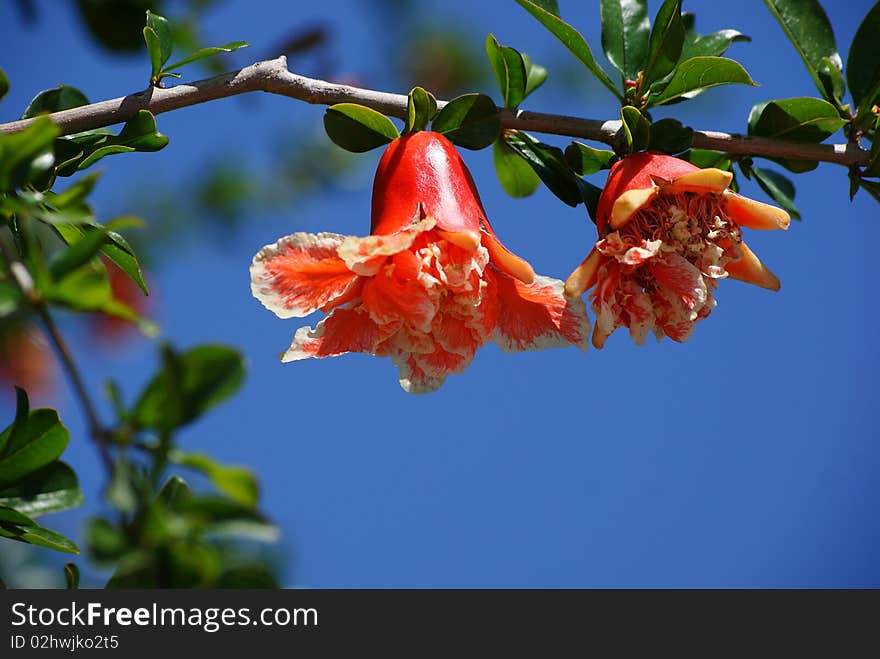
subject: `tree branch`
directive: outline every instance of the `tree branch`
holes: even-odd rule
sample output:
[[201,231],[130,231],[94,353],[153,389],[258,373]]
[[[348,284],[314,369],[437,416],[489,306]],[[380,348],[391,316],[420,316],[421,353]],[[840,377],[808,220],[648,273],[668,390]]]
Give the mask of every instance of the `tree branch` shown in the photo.
[[[153,88],[127,96],[66,110],[48,115],[61,129],[62,134],[71,134],[127,121],[143,108],[155,115],[185,107],[249,92],[260,91],[281,95],[311,103],[328,105],[343,102],[355,102],[372,108],[387,115],[406,118],[407,96],[341,85],[297,75],[288,71],[285,56],[276,59],[259,62],[235,72],[187,84],[179,84],[167,89]],[[869,152],[852,143],[840,144],[820,144],[773,139],[712,131],[694,130],[693,147],[723,151],[732,154],[822,161],[848,166],[865,166],[869,159]],[[582,138],[614,145],[621,122],[616,120],[605,121],[525,111],[501,110],[503,127]],[[34,120],[21,120],[0,125],[0,133],[19,132]],[[440,100],[437,105],[441,108],[446,104]]]

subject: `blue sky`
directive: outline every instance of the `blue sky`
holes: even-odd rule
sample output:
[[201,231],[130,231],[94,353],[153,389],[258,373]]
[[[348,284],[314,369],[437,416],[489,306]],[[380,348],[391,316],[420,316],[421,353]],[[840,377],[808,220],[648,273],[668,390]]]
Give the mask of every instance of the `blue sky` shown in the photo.
[[[302,322],[279,320],[250,296],[248,266],[257,249],[293,231],[369,232],[370,180],[380,152],[360,155],[361,166],[338,191],[294,201],[289,208],[244,221],[232,236],[219,227],[164,255],[153,276],[162,335],[182,348],[208,341],[234,344],[246,354],[250,372],[241,393],[180,435],[181,446],[252,467],[262,480],[265,512],[281,527],[285,583],[305,587],[713,587],[880,586],[877,397],[880,360],[873,276],[878,205],[862,193],[850,204],[845,170],[827,164],[796,179],[802,217],[788,232],[746,233],[749,244],[783,281],[778,294],[731,281],[720,282],[717,308],[683,346],[666,340],[635,347],[622,330],[612,335],[603,351],[559,350],[507,356],[492,345],[482,349],[465,375],[451,377],[438,393],[416,397],[401,391],[391,362],[361,355],[281,365],[277,358]],[[110,160],[93,200],[100,218],[133,211],[131,199],[191,177],[201,165],[240,150],[257,165],[268,162],[274,134],[294,124],[308,132],[321,132],[322,108],[267,96],[220,101],[159,116],[159,128],[172,139],[165,151]],[[40,23],[23,29],[6,4],[0,11],[1,61],[13,88],[0,107],[2,120],[13,120],[34,94],[62,82],[80,87],[95,101],[143,88],[147,58],[110,59],[87,40],[66,4],[42,2]],[[718,88],[693,102],[654,115],[674,116],[697,128],[744,131],[750,105],[764,100],[817,94],[800,60],[760,1],[732,4],[686,0],[702,33],[733,26],[754,39],[729,50],[762,86]],[[379,42],[385,29],[368,2],[328,0],[296,8],[282,2],[226,2],[204,25],[210,42],[246,39],[255,45],[229,61],[242,65],[266,52],[290,25],[324,19],[333,29],[339,71],[395,92]],[[616,117],[615,103],[526,12],[510,2],[423,1],[414,4],[425,21],[451,20],[479,50],[487,32],[548,64],[551,76],[523,107],[598,118]],[[565,207],[543,189],[524,201],[507,198],[494,177],[489,150],[465,153],[498,236],[542,274],[562,278],[585,256],[596,233],[583,208]],[[101,474],[76,404],[62,384],[55,400],[73,437],[66,457],[78,470],[89,500],[84,509],[55,516],[46,523],[82,541],[82,520],[96,509]],[[73,340],[92,389],[115,376],[132,398],[155,364],[155,345],[141,340],[113,353],[93,348],[81,333]],[[826,4],[843,58],[869,1]],[[600,58],[598,4],[559,0],[563,16],[583,32]],[[758,187],[746,181],[744,192],[765,200]]]

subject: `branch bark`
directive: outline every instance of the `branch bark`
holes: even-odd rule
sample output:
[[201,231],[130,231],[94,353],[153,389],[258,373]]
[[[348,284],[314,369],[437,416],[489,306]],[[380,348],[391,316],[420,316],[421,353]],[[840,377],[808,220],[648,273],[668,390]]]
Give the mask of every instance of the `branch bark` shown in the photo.
[[[295,74],[288,71],[286,58],[282,56],[276,59],[256,63],[237,71],[189,84],[179,84],[167,89],[153,88],[126,96],[58,112],[48,116],[61,128],[62,134],[71,134],[124,122],[133,117],[141,109],[149,110],[154,115],[222,98],[258,91],[281,95],[310,103],[327,105],[344,102],[359,103],[390,116],[406,118],[407,96],[332,83]],[[694,130],[693,147],[723,151],[732,154],[822,161],[848,166],[865,166],[868,162],[870,153],[854,143],[838,144],[819,144],[781,140],[704,130]],[[613,145],[621,123],[617,120],[606,121],[518,110],[501,110],[501,119],[503,127],[581,138]],[[18,132],[27,127],[33,120],[20,120],[0,125],[0,133]],[[445,105],[445,101],[438,101],[439,109]]]

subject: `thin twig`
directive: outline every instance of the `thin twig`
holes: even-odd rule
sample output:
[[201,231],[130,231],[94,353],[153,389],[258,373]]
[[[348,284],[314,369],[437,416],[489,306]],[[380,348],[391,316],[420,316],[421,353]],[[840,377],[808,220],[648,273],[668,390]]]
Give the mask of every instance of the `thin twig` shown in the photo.
[[[226,97],[257,91],[281,95],[311,103],[328,105],[343,102],[359,103],[391,116],[406,118],[407,96],[337,84],[298,75],[287,70],[286,58],[282,56],[276,59],[256,63],[237,71],[189,84],[180,84],[167,89],[153,88],[127,96],[66,110],[48,115],[61,129],[62,134],[71,134],[124,122],[133,117],[141,108],[157,114]],[[830,162],[846,166],[865,166],[870,154],[856,144],[820,144],[773,139],[712,131],[694,130],[693,147],[718,150],[737,155],[746,155]],[[501,119],[503,127],[582,138],[614,145],[621,122],[616,120],[606,121],[526,111],[502,110]],[[0,124],[0,133],[18,132],[29,126],[33,119]],[[440,101],[438,105],[441,109],[446,102]]]
[[7,246],[0,236],[0,251],[7,262],[13,280],[31,304],[41,321],[49,337],[54,350],[73,387],[75,393],[85,414],[91,438],[94,442],[109,477],[113,470],[113,462],[107,446],[108,432],[101,423],[81,376],[64,339],[58,329],[45,304],[34,289],[33,280],[22,261]]

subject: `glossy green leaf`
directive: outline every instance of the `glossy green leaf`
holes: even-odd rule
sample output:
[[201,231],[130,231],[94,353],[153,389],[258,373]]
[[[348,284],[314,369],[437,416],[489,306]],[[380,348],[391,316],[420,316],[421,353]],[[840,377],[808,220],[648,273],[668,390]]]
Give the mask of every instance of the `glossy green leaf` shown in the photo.
[[465,94],[449,101],[436,116],[431,129],[442,134],[455,144],[468,149],[477,150],[490,146],[498,137],[501,130],[501,125],[497,107],[488,96],[481,94]]
[[50,273],[54,279],[59,279],[91,260],[108,240],[106,229],[93,229],[85,232],[82,237],[54,256],[49,265]]
[[155,30],[150,27],[143,27],[143,33],[144,39],[147,49],[151,65],[151,76],[150,83],[154,85],[158,83],[159,79],[158,76],[162,66],[162,56],[160,40]]
[[21,526],[37,526],[36,522],[22,512],[18,511],[13,508],[2,503],[0,503],[0,524],[13,524]]
[[222,46],[208,47],[202,48],[185,58],[167,66],[163,67],[162,72],[164,74],[196,61],[212,56],[216,54],[232,52],[250,46],[249,42],[243,41],[233,41]]
[[90,195],[94,188],[101,173],[98,171],[81,177],[65,190],[57,194],[47,195],[50,204],[55,208],[65,208],[73,204],[82,202]]
[[751,171],[762,190],[784,209],[795,219],[800,219],[800,215],[794,203],[795,189],[793,183],[786,177],[774,171],[753,167]]
[[525,96],[527,80],[527,72],[524,60],[520,53],[513,48],[501,45],[492,34],[488,34],[485,45],[486,53],[501,91],[504,107],[513,109],[519,106]]
[[47,117],[39,117],[29,126],[18,133],[0,134],[0,193],[14,189],[21,188],[37,177],[46,173],[54,163],[53,147],[55,138],[59,132],[59,128]]
[[69,562],[64,565],[64,570],[66,589],[71,590],[75,590],[79,588],[80,576],[80,572],[78,567],[75,563]]
[[616,158],[616,154],[610,150],[597,149],[582,143],[574,141],[565,149],[565,157],[567,162],[574,172],[579,175],[586,176],[594,174],[603,169],[608,169]]
[[540,184],[540,179],[529,164],[514,151],[503,139],[498,139],[493,146],[493,158],[496,174],[504,190],[511,196],[517,198],[531,196]]
[[259,496],[259,485],[253,473],[245,467],[221,464],[213,460],[209,455],[200,453],[189,453],[174,449],[169,455],[169,460],[176,464],[190,468],[205,474],[218,489],[236,502],[247,507],[252,508],[256,506]]
[[551,192],[565,203],[571,206],[577,206],[582,200],[576,178],[567,164],[563,152],[558,148],[540,142],[527,133],[520,131],[511,131],[504,134],[504,142],[529,164]]
[[[145,278],[136,254],[125,238],[117,232],[108,230],[105,234],[107,239],[100,249],[105,256],[127,274],[141,289],[145,295],[149,294]],[[101,230],[101,227],[87,223],[86,226],[78,225],[56,225],[56,230],[68,245],[72,244],[80,240],[91,231]]]
[[532,92],[543,84],[547,80],[548,73],[546,68],[533,62],[526,53],[521,53],[526,72],[526,86],[524,98],[529,96]]
[[74,543],[59,533],[37,526],[23,526],[0,522],[0,536],[37,546],[40,546],[67,553],[79,554],[79,549]]
[[110,133],[96,133],[88,136],[88,141],[84,143],[86,147],[79,154],[59,165],[57,172],[59,176],[71,175],[76,171],[88,168],[104,157],[110,155],[137,151],[148,152],[158,151],[165,147],[169,141],[168,137],[158,132],[154,116],[148,110],[139,110],[137,114],[126,123],[118,135]]
[[644,63],[648,52],[650,22],[648,17],[646,0],[600,0],[600,10],[602,27],[601,36],[602,47],[607,58],[621,73],[625,79],[634,79]]
[[748,131],[750,135],[756,135],[764,137],[813,142],[820,142],[836,132],[845,125],[846,120],[840,117],[835,107],[822,99],[806,97],[798,97],[771,101],[753,106],[748,120]]
[[679,60],[683,49],[685,31],[681,15],[681,0],[664,0],[656,16],[651,30],[647,57],[644,69],[642,88],[647,89],[651,84],[672,72]]
[[648,149],[669,154],[678,154],[690,148],[693,140],[693,129],[683,125],[680,121],[670,118],[665,118],[652,123]]
[[623,106],[620,113],[622,123],[621,130],[629,151],[640,151],[647,148],[650,137],[650,124],[646,117],[637,109],[631,106]]
[[698,93],[712,87],[729,84],[737,84],[756,85],[744,68],[736,61],[722,57],[702,56],[683,61],[677,68],[663,89],[657,93],[650,96],[649,101],[651,105],[659,105],[687,95]]
[[430,121],[435,115],[437,111],[437,103],[435,97],[429,92],[420,87],[414,87],[408,95],[408,101],[407,116],[404,133],[409,133],[426,130]]
[[577,178],[576,181],[584,204],[592,221],[595,223],[598,204],[602,189],[583,179]]
[[558,16],[558,11],[554,12],[543,3],[532,0],[516,0],[518,4],[524,8],[558,39],[571,53],[575,55],[597,79],[619,99],[622,98],[614,83],[595,61],[590,47],[582,35]]
[[846,70],[846,76],[855,105],[860,108],[875,102],[876,95],[880,89],[880,2],[877,2],[865,17],[857,30],[850,47]]
[[160,60],[160,69],[167,62],[171,55],[173,50],[173,34],[169,23],[165,18],[148,10],[146,13],[146,27],[152,30],[156,34]]
[[4,70],[0,66],[0,101],[5,97],[9,90],[9,85],[8,78]]
[[107,276],[106,268],[102,264],[93,262],[71,272],[45,290],[43,295],[50,303],[64,306],[77,311],[99,312],[134,323],[145,336],[154,336],[158,330],[155,323],[143,317],[130,306],[115,298]]
[[817,72],[824,89],[823,96],[839,107],[845,93],[846,87],[842,73],[837,67],[828,57],[823,57]]
[[701,149],[691,149],[680,157],[702,169],[709,168],[716,168],[728,171],[731,167],[731,160],[729,155],[725,153],[711,150]]
[[60,511],[80,506],[84,501],[75,472],[63,462],[55,461],[45,467],[31,473],[13,485],[0,490],[0,504],[12,507],[21,512],[33,517],[47,513]]
[[188,484],[179,476],[173,475],[166,482],[163,486],[158,495],[159,500],[171,506],[176,508],[180,502],[192,496],[192,492]]
[[63,452],[69,441],[69,431],[60,423],[57,412],[51,409],[30,410],[25,420],[18,419],[0,435],[0,488],[14,485],[27,476],[57,460]]
[[391,142],[399,136],[399,132],[393,123],[384,115],[374,110],[358,104],[348,103],[342,103],[328,107],[324,116],[324,125],[326,133],[333,142],[344,149],[356,153],[365,152]]
[[179,354],[173,352],[167,357],[162,369],[150,382],[143,391],[133,409],[131,421],[136,427],[170,430],[189,423],[236,392],[243,382],[245,370],[242,355],[230,347],[215,345],[203,345]]
[[873,141],[871,146],[869,163],[864,170],[865,176],[880,177],[880,134],[879,136],[875,130]]
[[780,24],[783,30],[800,55],[820,92],[824,92],[824,86],[818,74],[823,57],[828,57],[838,69],[842,69],[842,62],[836,46],[832,27],[824,10],[818,0],[764,0],[770,11]]
[[682,19],[685,30],[684,42],[681,55],[681,61],[700,56],[722,56],[733,42],[750,42],[751,38],[734,29],[724,29],[705,35],[700,35],[695,28],[695,17],[693,13],[682,13]]
[[41,91],[33,98],[20,118],[25,119],[35,117],[41,114],[52,113],[89,104],[88,98],[77,88],[61,84],[57,88]]
[[[880,182],[862,179],[857,182],[858,187],[865,190],[876,202],[880,203]],[[855,194],[851,191],[851,198]]]

